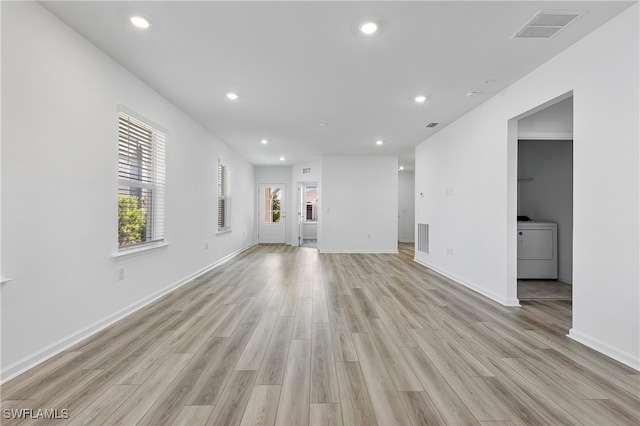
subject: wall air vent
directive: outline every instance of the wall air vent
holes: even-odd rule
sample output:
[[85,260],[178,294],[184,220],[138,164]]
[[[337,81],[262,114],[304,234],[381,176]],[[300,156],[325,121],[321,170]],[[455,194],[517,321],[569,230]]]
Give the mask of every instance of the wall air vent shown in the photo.
[[303,174],[311,173],[311,168],[303,168]]
[[535,16],[515,33],[511,38],[551,38],[583,15],[586,11],[544,10],[538,12]]
[[418,223],[418,231],[417,246],[417,250],[424,253],[429,253],[429,224]]
[[435,122],[432,122],[428,124],[427,123],[426,128],[432,128],[436,127],[439,123]]

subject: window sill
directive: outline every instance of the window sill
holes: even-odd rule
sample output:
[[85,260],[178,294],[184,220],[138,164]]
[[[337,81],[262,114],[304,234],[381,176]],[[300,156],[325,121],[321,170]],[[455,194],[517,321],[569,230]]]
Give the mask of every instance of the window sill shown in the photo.
[[158,243],[135,248],[122,250],[117,253],[112,255],[111,258],[114,262],[117,261],[145,254],[153,251],[157,251],[161,249],[165,249],[168,247],[168,243],[162,242]]
[[232,229],[227,229],[225,230],[220,230],[215,233],[217,234],[223,234],[232,232]]

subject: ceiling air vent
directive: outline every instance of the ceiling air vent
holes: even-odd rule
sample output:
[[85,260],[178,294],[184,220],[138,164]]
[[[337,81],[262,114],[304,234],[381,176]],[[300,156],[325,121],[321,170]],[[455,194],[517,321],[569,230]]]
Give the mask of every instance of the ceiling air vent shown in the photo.
[[435,127],[440,123],[432,122],[428,124],[427,123],[426,128],[431,128]]
[[511,38],[552,38],[559,32],[587,12],[584,11],[544,10],[538,12],[535,16],[515,33]]

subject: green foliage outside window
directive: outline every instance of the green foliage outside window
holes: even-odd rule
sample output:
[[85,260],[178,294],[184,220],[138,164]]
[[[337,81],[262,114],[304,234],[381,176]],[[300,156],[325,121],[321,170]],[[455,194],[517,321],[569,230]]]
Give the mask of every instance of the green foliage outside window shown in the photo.
[[276,195],[275,193],[272,199],[272,222],[275,223],[280,222],[281,208],[281,201],[279,197],[277,197],[277,193]]
[[141,205],[139,197],[132,195],[118,194],[118,242],[120,247],[136,244],[145,241],[146,231],[146,220],[145,207]]

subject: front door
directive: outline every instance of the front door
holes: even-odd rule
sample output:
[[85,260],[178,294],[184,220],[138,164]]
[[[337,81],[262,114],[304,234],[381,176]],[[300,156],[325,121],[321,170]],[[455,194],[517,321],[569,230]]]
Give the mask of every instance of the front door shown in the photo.
[[286,230],[285,221],[286,217],[285,208],[285,184],[260,184],[258,192],[258,203],[259,207],[258,218],[258,243],[280,243],[284,244],[286,241]]

